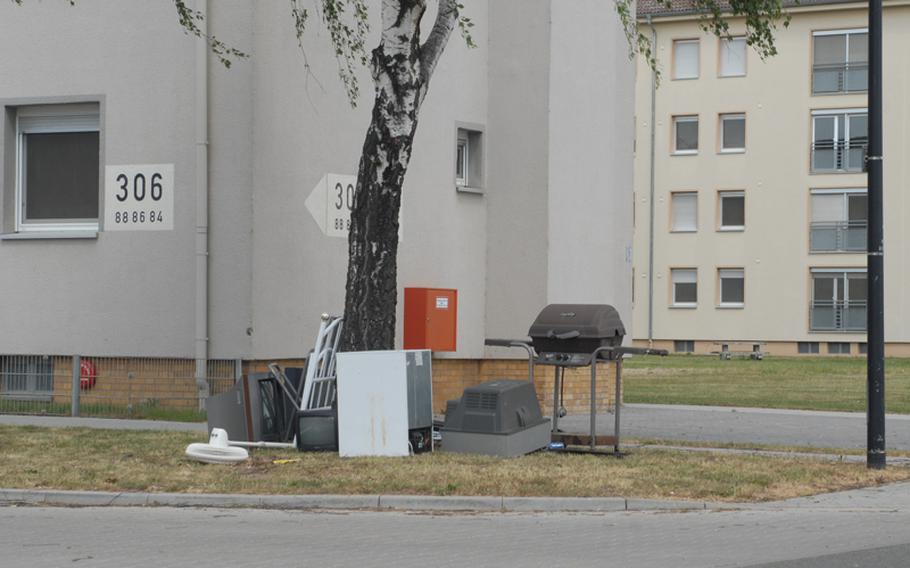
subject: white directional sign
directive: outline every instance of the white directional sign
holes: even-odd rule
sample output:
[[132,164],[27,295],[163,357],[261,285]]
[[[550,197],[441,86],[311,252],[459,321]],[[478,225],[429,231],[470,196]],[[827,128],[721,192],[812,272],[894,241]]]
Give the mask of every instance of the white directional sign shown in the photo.
[[[305,201],[305,205],[324,234],[328,236],[347,239],[350,227],[351,212],[353,207],[356,184],[356,176],[330,173],[324,175],[311,192]],[[403,232],[401,222],[401,214],[399,210],[399,241],[403,240]]]
[[353,204],[356,181],[356,176],[337,174],[325,174],[312,191],[305,203],[307,208],[316,221],[322,231],[328,236],[332,237],[347,238],[350,225],[350,215]]
[[174,164],[152,164],[141,165],[106,166],[105,183],[105,198],[104,231],[173,230],[174,214]]

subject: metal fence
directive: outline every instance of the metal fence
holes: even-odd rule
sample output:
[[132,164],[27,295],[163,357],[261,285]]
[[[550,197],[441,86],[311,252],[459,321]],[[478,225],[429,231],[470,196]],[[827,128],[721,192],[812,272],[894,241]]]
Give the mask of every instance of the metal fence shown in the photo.
[[867,306],[866,301],[828,301],[814,300],[810,308],[810,331],[843,331],[848,332],[852,331],[859,332],[866,330],[867,320]]
[[0,413],[37,414],[182,420],[205,420],[203,387],[208,386],[208,395],[220,394],[231,388],[242,372],[240,360],[208,360],[205,383],[197,385],[195,360],[172,358],[23,355],[0,355]]
[[868,62],[846,62],[831,64],[814,64],[813,69],[813,94],[826,94],[843,93],[864,92],[868,90]]
[[810,252],[827,252],[840,251],[861,252],[867,249],[867,221],[845,221],[841,222],[812,222],[810,228]]

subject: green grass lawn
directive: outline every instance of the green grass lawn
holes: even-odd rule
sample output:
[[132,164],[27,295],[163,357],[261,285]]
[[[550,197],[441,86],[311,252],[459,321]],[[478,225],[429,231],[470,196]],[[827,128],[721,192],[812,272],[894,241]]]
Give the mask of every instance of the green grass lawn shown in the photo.
[[[747,359],[721,360],[715,356],[672,355],[667,357],[637,357],[626,360],[623,367],[624,387],[624,401],[631,403],[682,404],[848,411],[863,412],[866,405],[866,358],[830,357],[768,357],[761,361]],[[886,359],[886,404],[888,413],[910,413],[910,359]]]

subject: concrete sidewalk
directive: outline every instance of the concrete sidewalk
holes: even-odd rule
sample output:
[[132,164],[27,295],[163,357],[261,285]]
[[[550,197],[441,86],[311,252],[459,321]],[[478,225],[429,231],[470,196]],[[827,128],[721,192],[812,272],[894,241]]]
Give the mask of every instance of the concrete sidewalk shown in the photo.
[[116,419],[102,418],[26,415],[16,415],[0,414],[0,425],[28,425],[59,428],[72,427],[80,427],[106,429],[192,431],[207,432],[206,422],[197,423],[145,420]]
[[370,510],[462,512],[620,512],[665,511],[787,510],[791,509],[908,512],[910,508],[910,483],[905,482],[879,487],[867,488],[766,503],[727,503],[703,501],[659,500],[613,497],[570,498],[554,497],[364,495],[272,495],[148,493],[42,490],[0,489],[0,506],[31,505],[83,507],[112,506],[137,506],[243,508],[291,510]]

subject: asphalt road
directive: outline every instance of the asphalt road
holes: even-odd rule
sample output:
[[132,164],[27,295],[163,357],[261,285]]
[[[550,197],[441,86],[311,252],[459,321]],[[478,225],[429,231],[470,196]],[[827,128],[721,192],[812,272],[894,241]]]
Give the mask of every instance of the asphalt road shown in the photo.
[[846,510],[835,508],[676,513],[528,514],[433,514],[378,512],[318,513],[232,509],[0,507],[0,549],[4,568],[79,567],[127,567],[320,566],[375,566],[418,567],[512,566],[524,568],[537,566],[693,567],[763,566],[779,568],[842,567],[853,566],[906,567],[910,541],[910,512],[872,509]]
[[[626,437],[703,442],[724,442],[806,446],[830,448],[866,448],[866,417],[864,413],[826,412],[749,408],[636,404],[625,404],[621,409],[621,434]],[[891,449],[910,450],[910,415],[886,415],[886,448]],[[560,426],[563,430],[589,432],[589,414],[568,416],[560,420]],[[598,415],[598,432],[609,433],[613,432],[613,414]]]

